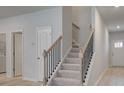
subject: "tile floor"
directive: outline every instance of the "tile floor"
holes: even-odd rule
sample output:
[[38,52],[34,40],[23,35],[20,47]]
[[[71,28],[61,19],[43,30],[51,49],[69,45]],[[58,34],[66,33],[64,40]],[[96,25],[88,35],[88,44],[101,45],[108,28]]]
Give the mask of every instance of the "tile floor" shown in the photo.
[[98,85],[99,86],[124,86],[124,67],[111,67],[113,68],[109,68],[106,73],[105,73],[103,77],[100,81]]
[[22,78],[21,77],[7,78],[5,74],[0,74],[0,86],[40,86],[43,84],[40,82],[35,82],[26,80],[22,80]]

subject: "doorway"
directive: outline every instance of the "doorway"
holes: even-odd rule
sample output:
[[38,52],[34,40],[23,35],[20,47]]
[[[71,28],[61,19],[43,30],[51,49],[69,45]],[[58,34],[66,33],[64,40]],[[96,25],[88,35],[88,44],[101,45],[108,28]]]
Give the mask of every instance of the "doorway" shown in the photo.
[[46,50],[50,47],[52,42],[52,38],[51,27],[47,26],[49,27],[41,27],[37,29],[37,55],[38,69],[38,81],[43,81],[44,73],[44,63],[43,52],[45,48]]
[[23,68],[22,70],[23,60],[23,41],[22,32],[13,32],[13,73],[14,77],[18,77],[22,76],[22,72]]
[[111,43],[111,65],[114,66],[124,66],[124,53],[123,55],[124,51],[124,40],[113,40]]
[[6,72],[6,33],[0,33],[0,74],[5,74]]

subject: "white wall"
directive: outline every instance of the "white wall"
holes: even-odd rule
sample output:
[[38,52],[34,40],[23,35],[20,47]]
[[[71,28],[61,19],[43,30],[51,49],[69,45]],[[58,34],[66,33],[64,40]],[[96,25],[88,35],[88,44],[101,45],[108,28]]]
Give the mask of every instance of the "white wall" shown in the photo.
[[64,6],[66,7],[63,7],[63,17],[62,20],[63,18],[62,23],[63,39],[63,43],[62,41],[63,45],[63,58],[64,56],[68,51],[72,45],[72,7],[68,6]]
[[11,48],[13,48],[9,46],[11,46],[11,32],[15,32],[23,29],[24,33],[24,71],[23,76],[25,79],[36,80],[37,80],[37,76],[38,72],[37,70],[38,64],[36,58],[36,28],[40,26],[51,26],[52,28],[52,39],[53,43],[61,34],[62,36],[62,7],[56,7],[54,8],[45,10],[34,13],[22,15],[20,16],[12,17],[5,19],[0,20],[0,32],[6,32],[7,34],[7,65],[8,77],[11,77],[12,75],[12,68],[9,67],[12,65],[11,56]]
[[[115,32],[110,32],[109,36],[110,35],[109,37],[110,43],[109,47],[110,46],[109,48],[110,52],[110,60],[109,58],[110,62],[110,66],[112,66],[111,61],[112,63],[111,56],[111,52],[112,50],[111,45],[113,40],[124,40],[124,32],[122,31],[119,31]],[[122,52],[123,52],[123,51],[122,50]]]
[[79,39],[79,44],[80,42],[81,46],[84,46],[90,34],[91,30],[90,31],[90,26],[92,19],[92,14],[91,16],[92,11],[92,7],[90,6],[73,6],[72,9],[72,22],[80,27],[79,36],[78,35]]
[[96,56],[95,54],[95,60],[93,64],[90,76],[88,83],[88,85],[93,85],[98,81],[101,74],[108,68],[108,65],[109,61],[108,63],[109,57],[109,34],[105,25],[103,21],[101,16],[97,10],[97,9],[94,10],[95,14],[94,12],[95,16],[94,15],[95,19],[95,39],[94,37],[95,42],[94,46]]

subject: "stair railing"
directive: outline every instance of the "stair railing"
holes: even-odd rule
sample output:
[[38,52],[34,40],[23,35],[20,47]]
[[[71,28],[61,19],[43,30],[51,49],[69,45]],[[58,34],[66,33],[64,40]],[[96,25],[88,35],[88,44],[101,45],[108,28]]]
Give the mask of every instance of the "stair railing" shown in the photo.
[[44,76],[43,85],[46,85],[52,76],[60,62],[61,62],[62,50],[62,36],[60,36],[52,45],[48,50],[44,50],[44,54],[43,52],[44,58]]
[[90,35],[86,44],[83,49],[83,54],[82,52],[83,55],[82,56],[81,69],[81,84],[83,85],[84,82],[85,84],[85,81],[88,69],[91,61],[94,50],[93,46],[94,48],[94,30],[93,30]]

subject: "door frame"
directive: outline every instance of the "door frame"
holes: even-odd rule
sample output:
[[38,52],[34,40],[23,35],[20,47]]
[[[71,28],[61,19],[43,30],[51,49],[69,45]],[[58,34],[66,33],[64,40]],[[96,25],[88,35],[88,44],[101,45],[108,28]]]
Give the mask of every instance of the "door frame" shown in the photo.
[[[5,38],[5,42],[7,46],[7,38],[6,40],[7,33],[5,32],[0,32],[0,34],[5,34],[6,35]],[[5,67],[6,66],[5,70],[6,68],[6,73],[5,71],[6,75],[7,78],[7,57],[5,57],[6,63]],[[7,50],[6,53],[7,55]],[[6,46],[5,45],[5,47],[6,47]]]
[[52,26],[38,26],[40,27],[36,27],[36,58],[37,66],[36,64],[37,67],[35,68],[39,68],[35,71],[37,71],[36,78],[37,81],[44,81],[40,79],[40,74],[38,70],[40,69],[40,68],[37,61],[38,53],[38,31],[42,30],[43,28],[47,28],[51,29],[51,45],[52,43],[52,39],[53,41],[52,34]]
[[11,44],[12,48],[10,49],[13,51],[11,51],[12,65],[11,64],[12,68],[12,76],[15,77],[15,75],[14,72],[15,74],[14,69],[14,65],[15,67],[14,62],[14,34],[17,33],[22,33],[22,79],[24,75],[24,31],[22,30],[17,30],[19,31],[11,32]]
[[[113,55],[114,44],[116,41],[124,41],[124,40],[120,40],[119,39],[115,40],[111,40],[110,43],[110,67],[124,67],[124,66],[117,66],[113,65],[113,57],[114,53]],[[124,48],[124,45],[123,46]],[[124,42],[123,42],[123,43],[124,43]]]

